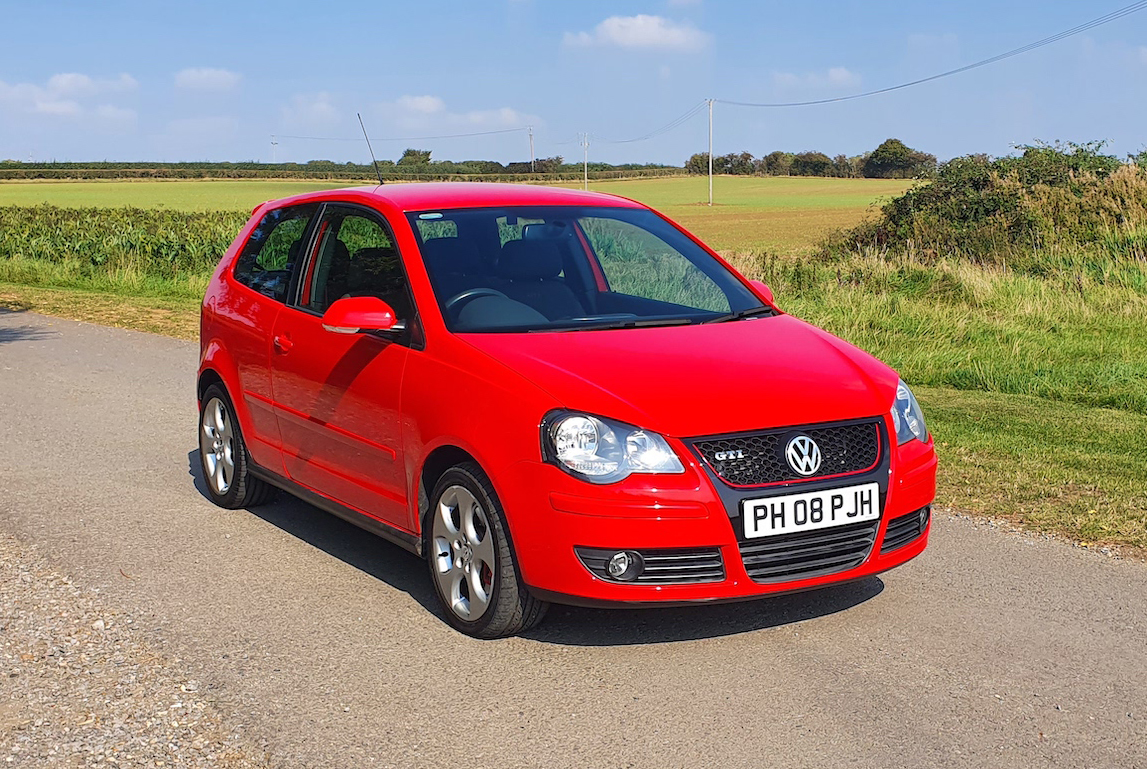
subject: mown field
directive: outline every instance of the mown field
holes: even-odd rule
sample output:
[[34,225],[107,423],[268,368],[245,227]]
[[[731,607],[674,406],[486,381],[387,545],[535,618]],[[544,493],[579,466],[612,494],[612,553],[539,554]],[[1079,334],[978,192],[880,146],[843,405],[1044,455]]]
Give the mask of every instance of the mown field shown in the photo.
[[[810,255],[828,232],[878,214],[873,204],[906,190],[906,181],[718,177],[715,207],[706,207],[706,179],[687,178],[594,183],[592,188],[636,198],[668,213],[722,251],[746,274],[769,281],[783,309],[823,326],[892,364],[917,388],[942,458],[939,503],[970,513],[992,516],[1083,542],[1147,549],[1147,408],[1147,292],[1113,261],[1056,251],[1059,267],[1035,274],[954,259],[858,252],[832,261]],[[0,308],[27,309],[190,338],[197,333],[197,304],[214,258],[252,206],[264,199],[322,186],[311,182],[192,182],[0,183]],[[34,215],[9,206],[36,203],[141,207],[145,213],[34,209]],[[28,218],[43,217],[39,225],[20,226]],[[226,207],[227,212],[181,215]]]
[[[637,199],[666,213],[719,250],[732,252],[764,249],[780,253],[797,253],[806,250],[828,231],[854,225],[872,211],[874,205],[904,191],[912,183],[896,180],[801,178],[717,177],[714,182],[715,206],[709,209],[707,180],[699,176],[665,179],[591,182],[590,189]],[[342,187],[347,184],[306,181],[224,180],[115,180],[111,181],[0,182],[0,207],[50,205],[73,208],[92,207],[104,208],[127,207],[198,212],[219,211],[248,211],[264,201],[309,191]]]

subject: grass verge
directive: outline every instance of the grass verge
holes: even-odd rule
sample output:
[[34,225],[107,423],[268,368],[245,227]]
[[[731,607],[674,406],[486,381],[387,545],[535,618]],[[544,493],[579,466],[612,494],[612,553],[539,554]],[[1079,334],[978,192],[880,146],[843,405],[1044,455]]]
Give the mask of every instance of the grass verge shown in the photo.
[[35,287],[0,282],[0,309],[17,312],[30,311],[67,319],[94,323],[113,327],[133,329],[189,340],[198,339],[200,299],[182,297],[172,298],[128,295],[69,289]]
[[1138,558],[1147,557],[1147,442],[1147,416],[1114,409],[1094,408],[1026,396],[923,387],[915,389],[937,443],[940,465],[938,503],[980,516],[1004,519],[1029,529],[1062,536],[1086,545],[1113,545]]

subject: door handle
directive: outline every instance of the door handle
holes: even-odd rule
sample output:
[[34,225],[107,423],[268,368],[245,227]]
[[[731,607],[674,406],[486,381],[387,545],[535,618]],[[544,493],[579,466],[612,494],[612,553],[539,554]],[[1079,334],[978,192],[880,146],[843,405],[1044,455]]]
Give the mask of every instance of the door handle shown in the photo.
[[277,352],[285,354],[293,347],[293,342],[286,336],[277,335],[273,337],[273,344]]

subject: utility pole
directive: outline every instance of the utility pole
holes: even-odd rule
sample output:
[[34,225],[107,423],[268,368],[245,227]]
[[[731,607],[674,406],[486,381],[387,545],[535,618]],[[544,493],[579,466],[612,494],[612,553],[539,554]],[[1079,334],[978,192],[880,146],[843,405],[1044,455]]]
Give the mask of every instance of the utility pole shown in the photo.
[[272,164],[275,164],[277,162],[276,158],[277,154],[276,150],[278,142],[275,135],[271,135],[271,140],[272,160]]
[[714,100],[711,98],[707,100],[708,104],[709,137],[708,160],[708,175],[709,197],[708,206],[713,207],[713,106]]
[[589,148],[588,131],[583,136],[582,147],[583,145],[583,189],[588,190],[588,146]]
[[533,137],[532,126],[528,126],[528,130],[530,150],[530,157],[531,173],[536,172],[535,163],[534,139]]

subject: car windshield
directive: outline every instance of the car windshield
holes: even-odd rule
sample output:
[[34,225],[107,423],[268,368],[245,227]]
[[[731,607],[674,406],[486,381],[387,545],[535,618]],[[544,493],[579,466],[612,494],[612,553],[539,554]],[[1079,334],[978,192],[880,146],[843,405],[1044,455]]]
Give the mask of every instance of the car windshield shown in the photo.
[[772,313],[734,274],[674,226],[649,210],[628,207],[543,207],[456,209],[409,213],[440,308],[450,329],[457,332],[572,331],[722,321]]

